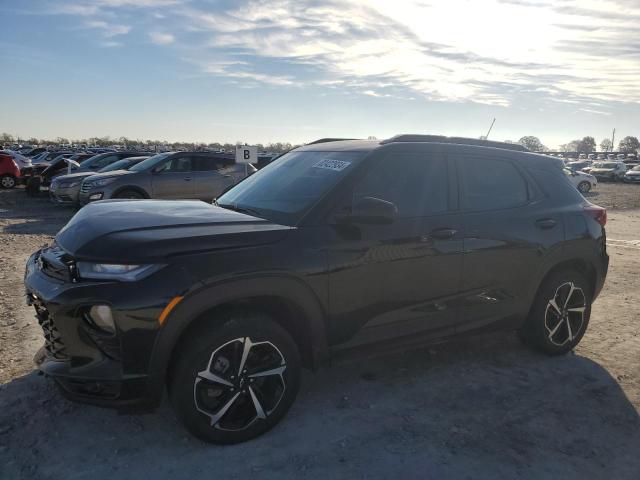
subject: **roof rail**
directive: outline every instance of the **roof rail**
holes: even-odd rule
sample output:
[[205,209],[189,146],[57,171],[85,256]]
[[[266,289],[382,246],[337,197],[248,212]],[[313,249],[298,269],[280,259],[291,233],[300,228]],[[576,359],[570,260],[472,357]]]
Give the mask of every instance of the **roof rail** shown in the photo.
[[315,141],[311,142],[305,145],[309,145],[318,144],[331,142],[340,141],[356,140],[358,139],[350,138],[322,138]]
[[379,143],[383,144],[407,142],[426,143],[447,143],[467,145],[471,145],[491,147],[519,151],[526,152],[530,151],[521,144],[494,141],[459,137],[450,137],[438,135],[403,134],[401,134],[382,141]]

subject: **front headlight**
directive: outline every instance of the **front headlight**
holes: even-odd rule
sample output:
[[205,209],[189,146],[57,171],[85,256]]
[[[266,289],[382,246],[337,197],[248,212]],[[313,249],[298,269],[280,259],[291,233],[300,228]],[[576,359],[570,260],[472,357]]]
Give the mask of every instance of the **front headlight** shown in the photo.
[[115,176],[114,178],[108,178],[97,180],[91,182],[87,182],[88,184],[91,188],[98,187],[102,187],[107,185],[111,183],[116,180]]
[[96,279],[111,280],[131,282],[140,280],[148,276],[157,271],[165,265],[158,264],[115,264],[84,262],[81,261],[76,263],[76,266],[79,277],[83,279]]

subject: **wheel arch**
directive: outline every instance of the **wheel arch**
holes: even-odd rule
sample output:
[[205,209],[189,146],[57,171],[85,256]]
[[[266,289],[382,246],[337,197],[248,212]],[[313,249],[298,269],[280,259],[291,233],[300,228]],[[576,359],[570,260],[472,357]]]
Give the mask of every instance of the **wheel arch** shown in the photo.
[[124,191],[129,190],[138,191],[145,199],[149,199],[150,197],[149,193],[143,188],[138,186],[132,185],[126,185],[116,189],[111,196],[111,198],[117,198],[115,197]]
[[549,277],[561,271],[574,270],[584,276],[591,288],[591,297],[593,297],[595,293],[597,281],[597,271],[594,265],[587,260],[580,258],[572,258],[557,263],[548,268],[541,277],[538,283],[533,296],[531,304],[533,307],[533,301],[544,284]]
[[222,314],[234,309],[253,310],[268,314],[291,335],[298,346],[304,366],[315,370],[327,357],[328,353],[325,313],[318,298],[311,289],[298,279],[278,276],[273,276],[266,278],[240,279],[208,286],[187,295],[169,314],[159,331],[150,360],[149,387],[153,398],[160,399],[174,358],[179,350],[181,342],[192,332],[210,322],[213,327],[226,318]]

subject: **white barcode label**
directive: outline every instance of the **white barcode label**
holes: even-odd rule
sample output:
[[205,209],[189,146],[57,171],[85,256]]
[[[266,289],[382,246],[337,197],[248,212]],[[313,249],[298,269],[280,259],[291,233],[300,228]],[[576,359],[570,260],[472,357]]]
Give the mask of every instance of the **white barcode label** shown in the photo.
[[326,159],[320,161],[313,165],[314,168],[318,168],[327,169],[335,171],[341,171],[348,167],[352,163],[350,162],[338,160]]

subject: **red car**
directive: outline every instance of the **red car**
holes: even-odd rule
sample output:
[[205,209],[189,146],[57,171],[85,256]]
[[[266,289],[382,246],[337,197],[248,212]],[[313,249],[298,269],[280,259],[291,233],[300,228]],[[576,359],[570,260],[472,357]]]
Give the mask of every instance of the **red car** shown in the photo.
[[0,186],[3,188],[11,188],[15,187],[18,182],[20,178],[20,170],[16,163],[10,155],[0,153]]

